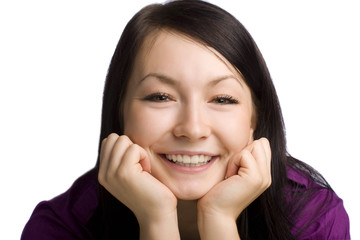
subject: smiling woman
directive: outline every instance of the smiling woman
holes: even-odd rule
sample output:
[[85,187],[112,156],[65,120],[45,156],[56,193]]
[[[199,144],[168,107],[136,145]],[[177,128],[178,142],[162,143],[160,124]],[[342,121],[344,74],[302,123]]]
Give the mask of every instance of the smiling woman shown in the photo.
[[[179,34],[166,31],[160,31],[146,39],[142,48],[138,53],[129,83],[124,105],[124,134],[147,151],[151,162],[153,176],[164,184],[174,193],[177,198],[191,200],[199,199],[217,183],[224,179],[224,175],[230,158],[252,142],[253,125],[252,121],[252,102],[250,90],[233,67],[218,58],[219,53],[215,53],[207,48]],[[210,157],[211,161],[200,167],[187,167],[183,164],[200,155]],[[175,161],[169,162],[163,155],[176,155]],[[198,174],[188,174],[194,171]],[[148,42],[153,43],[150,48]]]
[[341,200],[318,172],[304,163],[287,154],[283,120],[278,98],[264,59],[249,33],[233,16],[212,4],[194,0],[190,1],[174,1],[145,7],[132,18],[126,27],[117,46],[109,68],[104,91],[99,155],[96,167],[78,179],[68,191],[52,200],[40,203],[36,208],[23,232],[22,239],[121,239],[124,235],[133,239],[245,239],[349,239],[349,220]]

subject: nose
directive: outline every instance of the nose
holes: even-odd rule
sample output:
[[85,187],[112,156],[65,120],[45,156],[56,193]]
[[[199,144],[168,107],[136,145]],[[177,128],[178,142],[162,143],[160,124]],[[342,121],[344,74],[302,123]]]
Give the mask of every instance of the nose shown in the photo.
[[200,105],[192,103],[193,104],[188,104],[183,106],[181,110],[178,115],[178,121],[173,130],[173,134],[177,137],[186,139],[191,142],[195,142],[198,141],[203,140],[210,136],[211,132],[211,128],[209,122],[210,122],[208,118],[204,109]]

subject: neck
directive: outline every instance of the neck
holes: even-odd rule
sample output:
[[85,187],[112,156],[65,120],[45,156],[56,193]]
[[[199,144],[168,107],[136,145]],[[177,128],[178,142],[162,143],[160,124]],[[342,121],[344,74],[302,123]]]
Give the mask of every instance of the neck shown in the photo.
[[178,220],[179,228],[181,239],[191,240],[195,240],[200,239],[197,222],[197,201],[195,200],[180,200],[179,198],[177,207],[178,215]]

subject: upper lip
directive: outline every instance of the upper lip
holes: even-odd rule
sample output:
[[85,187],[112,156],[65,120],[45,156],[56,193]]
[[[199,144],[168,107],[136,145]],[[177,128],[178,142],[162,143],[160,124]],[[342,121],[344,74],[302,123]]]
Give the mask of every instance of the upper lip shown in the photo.
[[212,156],[216,156],[219,154],[215,154],[205,151],[167,151],[169,152],[165,152],[161,154],[168,155],[186,155],[191,156],[200,155],[209,156],[214,157]]

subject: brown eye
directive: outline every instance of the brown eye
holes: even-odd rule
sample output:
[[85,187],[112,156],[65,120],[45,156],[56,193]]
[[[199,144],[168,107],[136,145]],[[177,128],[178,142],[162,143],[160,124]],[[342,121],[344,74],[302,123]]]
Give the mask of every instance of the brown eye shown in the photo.
[[224,96],[218,96],[211,101],[218,104],[238,104],[239,102],[239,101],[231,96],[226,95]]
[[151,94],[145,97],[144,100],[148,101],[157,102],[165,102],[173,100],[170,95],[169,95],[165,93],[153,93],[155,94]]

